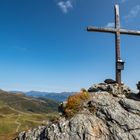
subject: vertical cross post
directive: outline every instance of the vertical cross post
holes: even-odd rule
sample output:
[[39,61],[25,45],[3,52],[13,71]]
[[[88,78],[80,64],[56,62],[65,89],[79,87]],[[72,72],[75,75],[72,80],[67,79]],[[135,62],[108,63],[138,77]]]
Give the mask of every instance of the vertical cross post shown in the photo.
[[115,43],[116,47],[115,45],[116,59],[116,82],[119,84],[121,84],[121,69],[118,69],[119,61],[121,60],[120,53],[120,21],[119,10],[119,6],[117,5],[116,4],[114,8],[115,12],[115,26],[116,30],[115,39]]

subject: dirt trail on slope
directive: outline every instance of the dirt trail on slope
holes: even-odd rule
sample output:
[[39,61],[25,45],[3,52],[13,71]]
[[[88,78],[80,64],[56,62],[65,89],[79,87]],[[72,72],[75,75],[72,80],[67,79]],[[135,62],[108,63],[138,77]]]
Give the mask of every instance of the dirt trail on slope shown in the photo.
[[18,116],[16,120],[15,119],[15,124],[17,124],[16,132],[19,132],[19,127],[20,129],[21,124],[22,123],[18,122],[21,115],[19,113]]

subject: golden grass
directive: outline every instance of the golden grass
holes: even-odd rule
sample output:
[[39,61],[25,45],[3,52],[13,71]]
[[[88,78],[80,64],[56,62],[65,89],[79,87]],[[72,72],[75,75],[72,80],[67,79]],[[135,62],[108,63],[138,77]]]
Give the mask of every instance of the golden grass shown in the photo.
[[[40,125],[46,125],[48,121],[49,120],[53,118],[53,116],[55,117],[59,115],[55,113],[47,114],[42,114],[26,113],[20,113],[18,114],[13,114],[5,115],[5,116],[0,118],[0,140],[11,140],[15,138],[19,132],[24,131],[25,131],[34,127],[36,127]],[[19,127],[18,132],[16,132],[17,128],[18,127]]]
[[65,116],[69,118],[70,117],[71,117],[78,112],[83,109],[82,103],[86,100],[88,100],[90,97],[89,93],[85,90],[83,89],[82,88],[81,92],[74,95],[68,97],[67,103],[66,107],[64,111]]

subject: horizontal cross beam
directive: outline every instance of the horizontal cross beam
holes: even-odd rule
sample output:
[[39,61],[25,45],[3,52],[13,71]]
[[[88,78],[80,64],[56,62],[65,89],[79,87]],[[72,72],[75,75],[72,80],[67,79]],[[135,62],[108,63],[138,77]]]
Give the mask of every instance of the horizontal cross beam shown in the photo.
[[121,29],[111,28],[107,28],[99,27],[89,26],[87,29],[87,31],[91,31],[100,32],[112,33],[116,33],[119,32],[121,34],[134,35],[140,35],[140,31],[133,30]]

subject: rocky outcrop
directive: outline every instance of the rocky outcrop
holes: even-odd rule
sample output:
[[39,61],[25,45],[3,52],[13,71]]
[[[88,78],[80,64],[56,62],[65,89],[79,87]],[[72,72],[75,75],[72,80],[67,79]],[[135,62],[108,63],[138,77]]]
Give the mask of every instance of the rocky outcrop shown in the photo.
[[115,80],[111,79],[105,79],[104,83],[109,84],[113,84],[117,83]]
[[100,92],[104,91],[108,92],[113,95],[115,96],[122,97],[129,97],[132,92],[129,87],[128,87],[124,84],[121,85],[121,86],[118,84],[113,82],[109,84],[105,83],[95,84],[91,86],[88,90],[88,92]]
[[[57,122],[51,122],[46,126],[40,126],[37,128],[27,131],[29,132],[24,132],[20,133],[18,138],[16,139],[19,140],[140,140],[140,101],[128,98],[125,97],[127,96],[114,96],[108,89],[104,83],[104,87],[98,89],[101,89],[90,93],[90,98],[83,103],[84,108],[81,110],[71,118],[66,118],[62,116]],[[95,86],[97,87],[97,88],[102,86],[99,84]]]

